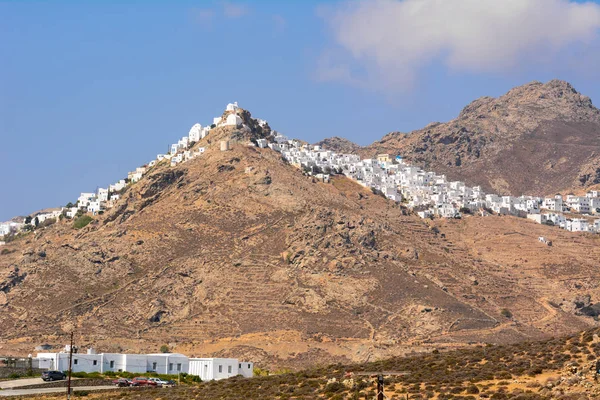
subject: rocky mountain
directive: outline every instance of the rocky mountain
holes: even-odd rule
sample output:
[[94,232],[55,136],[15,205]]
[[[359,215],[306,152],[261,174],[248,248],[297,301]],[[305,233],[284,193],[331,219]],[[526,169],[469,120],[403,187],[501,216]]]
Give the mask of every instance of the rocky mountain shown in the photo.
[[[2,247],[0,255],[0,354],[27,354],[42,342],[62,346],[73,328],[80,346],[93,345],[101,351],[155,352],[165,343],[174,351],[195,355],[235,356],[256,361],[259,366],[303,366],[336,361],[366,361],[413,351],[458,347],[481,342],[512,342],[595,327],[600,291],[597,281],[588,279],[597,269],[600,252],[596,237],[576,235],[566,231],[511,217],[470,218],[448,221],[422,220],[402,207],[339,175],[329,184],[319,182],[283,160],[278,152],[246,145],[249,139],[271,135],[270,129],[217,128],[194,146],[206,147],[204,155],[174,167],[159,162],[140,181],[128,187],[115,207],[78,231],[67,219],[26,235]],[[219,151],[219,140],[228,138],[233,141],[231,151]],[[555,244],[550,248],[539,243],[538,236],[546,236]]]
[[324,149],[332,150],[339,153],[354,154],[359,154],[364,149],[359,145],[354,143],[344,138],[338,137],[330,137],[314,144],[320,146]]
[[[519,195],[523,194],[544,195],[585,187],[600,183],[600,111],[592,105],[590,98],[579,93],[568,82],[553,80],[546,83],[534,82],[513,89],[498,98],[484,97],[474,101],[463,109],[457,118],[445,123],[432,123],[422,129],[408,133],[393,132],[359,151],[365,157],[380,153],[401,154],[408,161],[429,170],[445,174],[452,179],[464,181],[471,185],[482,185],[485,190],[501,194]],[[345,142],[338,148],[334,146],[337,140],[332,142],[331,148],[340,150],[353,147]]]

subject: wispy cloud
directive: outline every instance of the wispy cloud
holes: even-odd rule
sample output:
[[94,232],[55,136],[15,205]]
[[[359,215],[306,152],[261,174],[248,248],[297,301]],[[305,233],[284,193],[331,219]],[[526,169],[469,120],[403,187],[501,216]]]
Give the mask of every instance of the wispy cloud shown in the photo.
[[317,9],[318,13],[330,29],[334,45],[324,51],[318,66],[318,77],[325,80],[337,80],[380,89],[408,89],[418,80],[420,71],[432,63],[440,63],[450,70],[462,72],[489,73],[507,72],[529,65],[573,62],[564,55],[575,54],[569,49],[594,47],[598,42],[600,25],[600,4],[564,0],[359,0]]
[[238,4],[226,1],[222,2],[224,16],[228,18],[239,18],[249,13],[249,9],[246,5]]
[[206,27],[211,28],[213,20],[216,16],[216,11],[213,9],[191,9],[192,17],[194,21]]
[[273,15],[272,18],[273,25],[275,33],[281,33],[285,30],[287,23],[286,19],[283,16],[279,15]]

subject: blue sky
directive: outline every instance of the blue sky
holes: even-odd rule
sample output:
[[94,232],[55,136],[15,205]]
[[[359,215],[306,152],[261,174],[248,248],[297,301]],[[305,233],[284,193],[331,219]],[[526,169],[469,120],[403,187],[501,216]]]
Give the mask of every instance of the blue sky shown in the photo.
[[[435,37],[412,30],[405,34],[398,28],[406,13],[414,20],[440,25],[435,9],[411,15],[410,0],[380,0],[373,2],[320,2],[307,0],[294,2],[271,1],[239,2],[206,1],[154,2],[0,2],[0,108],[0,220],[75,201],[80,192],[107,186],[166,150],[169,144],[186,134],[194,123],[206,124],[222,112],[227,102],[235,101],[285,134],[312,142],[331,136],[341,136],[365,145],[392,131],[411,131],[432,122],[452,119],[467,103],[483,95],[498,96],[515,86],[534,80],[566,79],[583,93],[600,103],[600,89],[595,58],[598,32],[597,3],[583,13],[573,9],[572,26],[563,36],[549,38],[557,29],[543,25],[554,16],[547,14],[536,29],[546,36],[537,38],[531,31],[488,31],[478,35],[490,42],[465,40],[462,28],[446,27]],[[516,17],[539,9],[539,0],[522,0],[532,8],[515,10]],[[544,0],[555,4],[555,15],[564,16],[568,0]],[[496,19],[493,6],[479,11],[484,18]],[[497,36],[502,45],[492,52],[487,52]],[[518,40],[502,39],[516,35]],[[531,34],[530,42],[521,40]]]

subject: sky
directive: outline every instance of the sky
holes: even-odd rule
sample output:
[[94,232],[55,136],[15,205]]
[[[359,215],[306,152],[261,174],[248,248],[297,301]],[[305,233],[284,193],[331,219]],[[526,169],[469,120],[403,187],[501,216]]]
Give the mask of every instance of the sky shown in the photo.
[[0,221],[77,200],[79,193],[93,191],[126,177],[127,172],[167,151],[169,145],[186,134],[194,123],[208,124],[223,111],[227,103],[234,101],[287,136],[314,142],[330,136],[341,136],[365,146],[392,131],[410,132],[434,121],[450,121],[466,105],[480,96],[499,96],[519,84],[556,78],[570,81],[576,89],[600,103],[600,0],[464,0],[242,1],[91,1],[81,2],[0,2]]

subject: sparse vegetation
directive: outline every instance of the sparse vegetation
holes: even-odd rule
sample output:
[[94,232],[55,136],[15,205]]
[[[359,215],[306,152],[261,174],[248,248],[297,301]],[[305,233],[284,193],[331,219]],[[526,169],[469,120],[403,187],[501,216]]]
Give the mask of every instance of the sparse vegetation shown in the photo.
[[[198,383],[198,378],[181,373],[181,382],[189,384],[169,389],[168,399],[235,399],[240,398],[259,399],[362,399],[375,397],[375,376],[361,376],[356,373],[371,371],[405,371],[407,375],[392,375],[384,378],[385,394],[390,398],[422,399],[426,398],[449,399],[495,399],[548,400],[555,397],[548,387],[553,387],[563,382],[562,394],[566,385],[580,388],[581,378],[557,379],[561,371],[583,371],[580,358],[584,349],[600,352],[600,345],[591,340],[598,329],[571,337],[503,346],[487,345],[474,348],[401,357],[360,364],[345,366],[337,364],[294,372],[284,372],[280,374],[270,374],[265,370],[255,367],[255,378],[247,379],[239,376],[225,380]],[[118,393],[103,393],[103,399],[140,398],[139,391],[129,390]],[[156,399],[165,397],[162,389],[144,389],[143,399]],[[109,377],[134,377],[133,373],[105,373]],[[155,376],[165,379],[177,379],[176,377],[149,373],[144,375]],[[557,375],[546,377],[542,374],[553,370]]]
[[91,222],[92,222],[93,218],[88,215],[83,215],[79,217],[74,221],[73,226],[76,229],[80,229],[86,226]]

